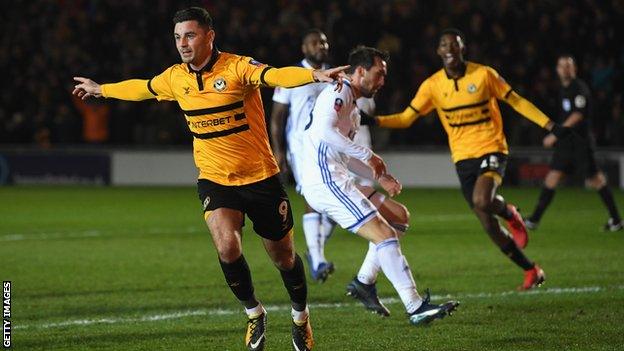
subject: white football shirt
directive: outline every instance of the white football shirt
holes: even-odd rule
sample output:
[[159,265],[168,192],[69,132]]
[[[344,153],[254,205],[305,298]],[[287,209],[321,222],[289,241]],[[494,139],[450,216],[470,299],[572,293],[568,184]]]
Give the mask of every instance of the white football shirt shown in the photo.
[[304,134],[301,151],[306,161],[303,165],[303,169],[301,182],[303,187],[330,182],[343,183],[351,178],[347,166],[350,156],[365,163],[370,159],[372,152],[369,148],[354,143],[353,139],[358,130],[360,122],[360,114],[349,82],[345,80],[344,86],[340,92],[335,91],[335,85],[329,85],[319,94],[312,112],[312,118]]

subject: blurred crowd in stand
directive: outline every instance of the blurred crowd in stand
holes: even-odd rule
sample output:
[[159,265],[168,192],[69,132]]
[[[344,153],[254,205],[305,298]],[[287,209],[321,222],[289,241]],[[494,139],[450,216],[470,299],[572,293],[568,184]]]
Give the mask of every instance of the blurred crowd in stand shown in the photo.
[[[1,2],[0,17],[4,29],[0,34],[0,65],[5,73],[5,82],[0,95],[0,144],[31,144],[43,147],[81,144],[137,146],[189,144],[191,139],[178,106],[173,103],[104,101],[92,99],[85,102],[72,98],[73,76],[87,76],[101,83],[131,78],[150,78],[180,60],[173,41],[171,16],[178,9],[192,5],[206,7],[213,17],[216,31],[216,44],[220,50],[248,55],[274,66],[294,64],[301,59],[300,34],[310,27],[320,28],[328,34],[332,64],[343,64],[351,48],[361,43],[390,51],[389,77],[377,97],[378,113],[396,112],[406,107],[421,82],[442,66],[435,52],[439,30],[449,27],[460,28],[467,36],[468,59],[493,66],[520,93],[548,114],[556,116],[559,83],[554,68],[557,54],[571,52],[578,60],[580,77],[585,80],[593,91],[595,116],[593,124],[597,145],[607,147],[624,145],[624,26],[620,23],[624,16],[624,0],[534,1],[441,0],[437,1],[398,0],[338,1],[308,0],[149,1],[43,0]],[[376,133],[375,143],[378,148],[412,148],[416,145],[445,145],[446,139],[436,118],[426,117],[407,130]],[[505,126],[510,144],[516,146],[540,146],[543,131],[503,106]],[[270,110],[272,89],[263,91],[266,111]]]

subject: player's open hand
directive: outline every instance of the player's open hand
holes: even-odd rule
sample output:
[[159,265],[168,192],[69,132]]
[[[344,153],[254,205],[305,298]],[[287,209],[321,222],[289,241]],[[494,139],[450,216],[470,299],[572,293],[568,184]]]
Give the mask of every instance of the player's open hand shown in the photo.
[[343,82],[343,78],[347,77],[344,71],[350,67],[349,65],[344,65],[346,66],[341,66],[329,69],[323,70],[313,70],[313,76],[316,82],[327,82],[331,83],[336,81],[337,83],[335,90],[339,92],[342,88]]
[[74,95],[83,100],[89,97],[94,97],[98,98],[102,96],[100,84],[95,82],[90,79],[82,77],[72,77],[79,84],[76,84],[72,93]]
[[400,194],[402,189],[402,185],[395,177],[390,174],[384,174],[377,180],[382,187],[388,194],[389,196],[393,197]]
[[373,153],[371,157],[368,161],[368,165],[372,168],[374,177],[375,179],[379,179],[382,175],[385,175],[387,171],[387,167],[385,163],[381,157],[374,153]]

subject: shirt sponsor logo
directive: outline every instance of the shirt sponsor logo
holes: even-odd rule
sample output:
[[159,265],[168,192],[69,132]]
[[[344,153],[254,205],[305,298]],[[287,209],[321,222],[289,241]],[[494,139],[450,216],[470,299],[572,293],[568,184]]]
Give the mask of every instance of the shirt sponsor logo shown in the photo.
[[207,127],[214,126],[222,125],[230,123],[231,116],[226,117],[216,118],[212,119],[199,121],[196,122],[192,121],[187,121],[187,123],[190,127],[195,128]]
[[336,98],[334,104],[334,111],[335,109],[338,113],[341,110],[344,104],[344,101],[340,98]]

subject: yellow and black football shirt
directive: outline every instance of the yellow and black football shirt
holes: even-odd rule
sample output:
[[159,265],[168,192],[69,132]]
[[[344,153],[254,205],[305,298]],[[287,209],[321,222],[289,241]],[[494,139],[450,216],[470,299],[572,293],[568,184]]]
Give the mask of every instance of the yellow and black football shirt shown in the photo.
[[141,100],[155,98],[159,100],[177,101],[185,116],[188,127],[194,138],[193,146],[195,163],[199,170],[199,179],[206,179],[224,185],[243,185],[263,180],[280,172],[270,147],[259,87],[263,85],[290,87],[314,82],[312,71],[304,68],[287,67],[278,69],[259,63],[251,58],[223,52],[219,52],[215,49],[209,62],[201,71],[195,71],[187,64],[176,64],[149,80],[134,79],[112,84],[102,84],[102,96],[127,100]]
[[470,62],[466,62],[464,75],[457,79],[450,78],[442,68],[423,82],[409,106],[401,113],[378,117],[379,126],[391,128],[404,128],[410,126],[419,116],[424,115],[435,109],[447,134],[453,162],[479,157],[492,152],[508,153],[508,148],[503,129],[503,123],[497,100],[503,100],[528,119],[542,127],[546,126],[550,120],[530,102],[516,94],[505,80],[491,67]]

